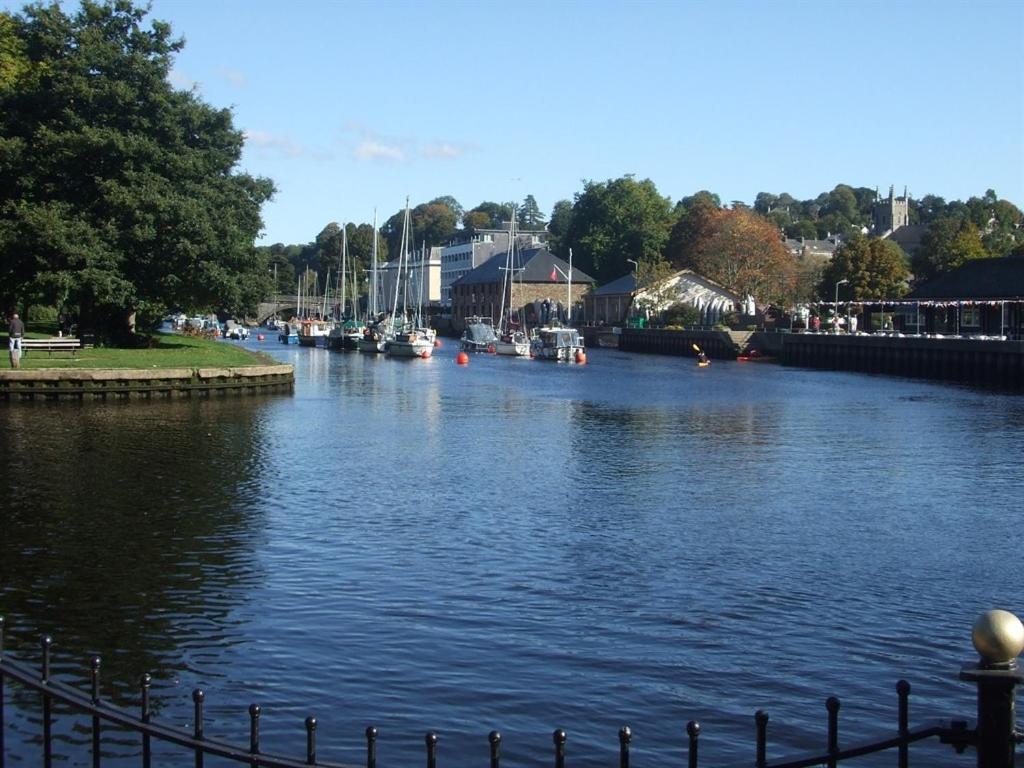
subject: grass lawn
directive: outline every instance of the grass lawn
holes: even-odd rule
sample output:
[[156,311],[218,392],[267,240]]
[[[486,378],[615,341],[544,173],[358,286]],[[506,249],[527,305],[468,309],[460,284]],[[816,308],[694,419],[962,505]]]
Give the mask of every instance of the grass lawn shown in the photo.
[[[102,368],[106,369],[235,367],[279,364],[276,360],[266,355],[249,351],[230,342],[214,341],[174,334],[156,333],[153,337],[157,345],[148,349],[124,349],[101,347],[78,350],[75,357],[65,352],[57,352],[50,358],[45,351],[34,350],[21,356],[21,369],[46,368]],[[27,332],[27,338],[45,338],[47,334]],[[5,359],[0,367],[9,368],[9,357],[4,353]]]

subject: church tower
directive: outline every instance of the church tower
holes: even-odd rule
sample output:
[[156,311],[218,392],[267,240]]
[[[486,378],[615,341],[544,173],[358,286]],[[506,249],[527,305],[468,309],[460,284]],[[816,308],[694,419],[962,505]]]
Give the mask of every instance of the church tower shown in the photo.
[[895,197],[894,188],[891,184],[888,199],[880,199],[876,193],[876,201],[873,208],[873,226],[875,237],[885,237],[901,227],[909,225],[909,196],[905,187],[903,197]]

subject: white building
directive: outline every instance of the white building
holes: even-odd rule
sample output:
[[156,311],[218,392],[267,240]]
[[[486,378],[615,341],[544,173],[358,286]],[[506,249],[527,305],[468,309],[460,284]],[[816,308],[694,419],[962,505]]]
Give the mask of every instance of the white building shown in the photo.
[[[431,247],[426,255],[418,254],[410,254],[408,269],[402,269],[402,281],[398,288],[397,304],[400,312],[402,308],[413,309],[422,301],[423,306],[439,303],[441,294],[441,247]],[[396,300],[396,283],[399,278],[398,272],[399,262],[395,259],[378,266],[378,278],[380,286],[379,300],[379,310],[390,312]]]
[[[449,245],[440,249],[440,301],[442,306],[450,307],[452,303],[451,285],[456,281],[496,255],[504,256],[508,251],[509,235],[508,230],[477,230],[470,240]],[[519,246],[522,250],[539,247],[546,242],[546,232],[526,232],[518,234]]]

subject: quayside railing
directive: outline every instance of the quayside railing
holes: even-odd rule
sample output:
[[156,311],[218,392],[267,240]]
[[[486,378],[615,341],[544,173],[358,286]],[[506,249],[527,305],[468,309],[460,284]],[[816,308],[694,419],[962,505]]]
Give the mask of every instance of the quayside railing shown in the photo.
[[[762,710],[755,713],[755,747],[754,768],[805,768],[818,765],[833,768],[842,762],[877,753],[895,751],[899,768],[908,768],[910,745],[933,738],[962,754],[973,746],[979,768],[1013,768],[1017,744],[1024,742],[1024,735],[1015,728],[1015,687],[1024,680],[1017,658],[1024,649],[1024,626],[1014,614],[999,610],[986,612],[976,621],[972,638],[981,660],[963,665],[959,678],[977,685],[977,718],[973,725],[966,720],[941,721],[914,728],[909,727],[910,684],[903,680],[897,682],[898,711],[895,731],[881,739],[840,747],[839,728],[840,701],[832,696],[826,701],[827,719],[826,749],[822,753],[768,760],[768,714]],[[93,656],[90,661],[90,690],[88,694],[51,677],[51,638],[41,638],[41,664],[38,669],[4,654],[4,620],[0,616],[0,768],[4,768],[6,759],[4,705],[7,680],[39,693],[42,703],[41,765],[51,768],[56,758],[53,751],[53,706],[55,701],[91,719],[91,765],[101,767],[104,723],[139,735],[139,761],[144,768],[153,765],[153,741],[176,745],[193,756],[195,768],[203,768],[205,756],[263,768],[355,768],[341,763],[319,761],[316,748],[317,719],[306,717],[306,755],[300,759],[263,752],[260,737],[260,707],[253,703],[249,708],[249,745],[238,745],[207,737],[204,732],[204,691],[193,690],[194,718],[192,732],[155,723],[150,703],[151,677],[147,674],[140,679],[140,707],[137,714],[102,700],[100,688],[101,658]],[[698,768],[701,726],[693,720],[686,725],[688,768]],[[553,732],[553,766],[566,768],[567,732],[559,728]],[[632,732],[627,725],[619,729],[619,768],[630,768]],[[366,728],[366,768],[377,768],[377,728]],[[429,731],[424,738],[426,768],[437,768],[438,734]],[[490,768],[501,768],[501,735],[495,730],[488,735]],[[34,756],[17,755],[25,762]]]

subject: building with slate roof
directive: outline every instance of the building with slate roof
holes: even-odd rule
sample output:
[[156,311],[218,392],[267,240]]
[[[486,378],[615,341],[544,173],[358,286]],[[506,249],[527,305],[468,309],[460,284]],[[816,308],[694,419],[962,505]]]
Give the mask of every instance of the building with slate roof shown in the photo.
[[958,268],[916,287],[905,300],[920,306],[925,332],[1006,336],[1016,339],[1024,338],[1024,256],[1007,257],[969,260]]
[[594,290],[585,300],[587,323],[596,325],[605,324],[615,325],[622,324],[633,309],[634,303],[645,306],[646,314],[658,314],[677,304],[686,304],[700,311],[702,325],[713,325],[721,320],[724,314],[740,310],[743,303],[741,297],[712,280],[705,278],[690,270],[684,269],[675,273],[657,285],[637,291],[634,273],[624,276]]
[[[568,263],[557,257],[546,248],[540,247],[516,252],[504,304],[507,311],[520,312],[528,325],[535,326],[558,317],[564,320],[582,320],[582,302],[595,284],[595,279],[575,267],[571,271],[572,312],[567,312],[570,270]],[[505,276],[506,258],[493,257],[451,283],[452,326],[455,331],[464,330],[466,318],[475,316],[490,317],[497,326],[502,305],[502,291],[506,284]]]
[[630,273],[591,291],[584,299],[585,315],[587,323],[591,325],[621,325],[627,317],[631,308],[636,289],[635,273]]

